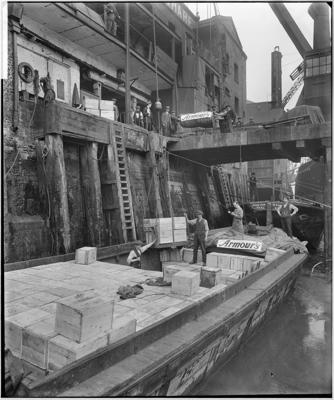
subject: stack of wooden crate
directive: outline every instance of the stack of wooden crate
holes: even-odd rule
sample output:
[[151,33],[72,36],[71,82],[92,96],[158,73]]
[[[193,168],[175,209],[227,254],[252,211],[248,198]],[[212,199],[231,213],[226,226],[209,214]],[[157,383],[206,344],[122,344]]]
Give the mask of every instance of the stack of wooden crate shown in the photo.
[[5,325],[5,344],[16,356],[45,371],[54,371],[98,349],[108,345],[136,331],[136,319],[123,316],[114,317],[114,301],[112,297],[100,296],[93,290],[60,299],[56,302],[56,313],[52,314],[37,308],[6,318]]
[[187,243],[187,225],[185,217],[175,217],[171,218],[164,218],[148,219],[144,219],[144,229],[146,236],[146,242],[148,243],[156,239],[155,247],[167,247],[173,244],[180,246]]
[[255,271],[259,266],[261,259],[259,258],[251,257],[240,255],[225,254],[212,252],[207,255],[207,265],[211,267],[219,267],[236,271],[240,271],[246,273],[250,273]]

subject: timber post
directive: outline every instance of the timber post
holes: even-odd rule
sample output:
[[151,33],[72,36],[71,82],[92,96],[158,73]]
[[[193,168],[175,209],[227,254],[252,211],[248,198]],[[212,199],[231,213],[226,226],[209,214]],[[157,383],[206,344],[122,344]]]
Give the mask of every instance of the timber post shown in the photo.
[[155,152],[154,137],[155,136],[151,133],[148,134],[149,144],[149,152],[150,162],[152,169],[152,180],[153,190],[155,202],[155,214],[156,218],[161,218],[163,217],[163,213],[160,194],[160,184],[159,180],[157,162]]
[[89,245],[94,246],[102,246],[104,242],[104,221],[102,205],[102,199],[101,186],[97,154],[98,152],[98,144],[95,142],[87,144],[80,149],[80,160],[82,175],[82,180],[87,226],[90,241]]
[[112,235],[115,236],[115,240],[120,243],[124,242],[122,227],[118,222],[115,226],[111,226],[113,221],[121,220],[120,205],[120,199],[118,193],[117,183],[116,178],[116,168],[117,163],[115,154],[115,150],[112,144],[107,144],[107,175],[111,178],[109,182],[111,184],[113,196],[115,203],[116,208],[111,211],[112,217],[108,228],[112,230]]
[[57,254],[62,253],[68,253],[71,247],[70,224],[68,201],[67,192],[67,180],[66,176],[62,137],[58,134],[45,136],[45,167],[46,183],[49,199],[49,212],[51,217],[50,228],[53,232],[54,248]]

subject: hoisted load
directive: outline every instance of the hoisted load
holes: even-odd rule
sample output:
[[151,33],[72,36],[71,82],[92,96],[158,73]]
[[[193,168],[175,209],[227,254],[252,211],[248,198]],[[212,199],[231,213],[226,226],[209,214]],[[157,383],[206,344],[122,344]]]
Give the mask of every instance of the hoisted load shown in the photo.
[[180,117],[180,123],[182,127],[187,128],[193,128],[198,127],[207,128],[211,128],[217,125],[213,122],[216,120],[222,120],[226,119],[228,114],[232,112],[230,106],[226,106],[221,112],[208,111],[204,111],[195,113],[181,114]]
[[185,114],[180,115],[180,123],[182,127],[187,128],[192,128],[199,127],[208,128],[213,127],[213,123],[214,113],[211,111],[205,111],[201,112]]

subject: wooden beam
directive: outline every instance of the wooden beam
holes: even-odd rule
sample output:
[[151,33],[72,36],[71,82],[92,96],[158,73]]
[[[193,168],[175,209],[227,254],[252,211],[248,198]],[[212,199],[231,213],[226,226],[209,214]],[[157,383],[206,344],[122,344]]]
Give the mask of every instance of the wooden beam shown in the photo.
[[90,242],[88,245],[93,246],[101,246],[104,242],[104,222],[102,206],[101,186],[98,161],[97,157],[98,149],[98,143],[90,143],[80,148],[80,164],[82,176],[83,195],[84,199],[87,225]]
[[113,183],[110,185],[110,189],[113,193],[113,197],[117,206],[115,210],[111,211],[112,218],[111,219],[112,226],[108,228],[112,230],[112,236],[120,243],[124,241],[122,227],[120,223],[112,223],[112,222],[121,221],[120,207],[120,203],[117,186],[116,179],[116,172],[117,164],[116,157],[113,146],[110,143],[107,147],[107,175]]
[[69,252],[71,246],[70,229],[70,223],[68,203],[67,182],[65,167],[63,148],[63,141],[61,136],[57,134],[53,135],[45,135],[45,148],[47,152],[45,159],[45,171],[49,202],[50,225],[51,230],[53,233],[54,248],[56,254]]
[[288,146],[288,145],[284,143],[279,143],[276,142],[272,143],[272,150],[276,151],[279,156],[280,154],[281,158],[285,158],[290,160],[294,162],[298,162],[300,161],[300,157],[292,147],[293,146]]
[[153,133],[149,133],[148,135],[149,143],[149,147],[150,149],[148,153],[149,158],[152,169],[152,180],[153,190],[155,202],[155,215],[158,219],[163,217],[163,213],[160,194],[160,185],[159,181],[157,164],[155,152],[154,139]]
[[300,155],[309,157],[313,160],[318,161],[321,154],[321,148],[318,141],[314,142],[316,141],[297,140],[296,143],[296,148]]

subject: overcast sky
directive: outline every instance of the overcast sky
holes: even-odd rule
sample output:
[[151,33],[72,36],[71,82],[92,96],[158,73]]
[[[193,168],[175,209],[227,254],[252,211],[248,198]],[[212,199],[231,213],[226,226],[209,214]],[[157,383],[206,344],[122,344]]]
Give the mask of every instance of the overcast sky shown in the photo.
[[[256,102],[267,101],[271,101],[271,54],[275,46],[279,46],[282,56],[282,98],[287,92],[293,83],[289,76],[292,71],[302,62],[302,58],[287,34],[271,9],[268,3],[235,2],[225,3],[216,3],[220,15],[228,16],[232,17],[244,50],[247,56],[247,99]],[[311,3],[300,3],[285,3],[290,13],[305,37],[311,46],[313,45],[313,20],[309,15],[307,11]],[[196,14],[197,8],[201,19],[209,18],[215,15],[214,10],[213,3],[186,3],[193,13]],[[291,109],[297,100],[301,87],[286,106]]]

